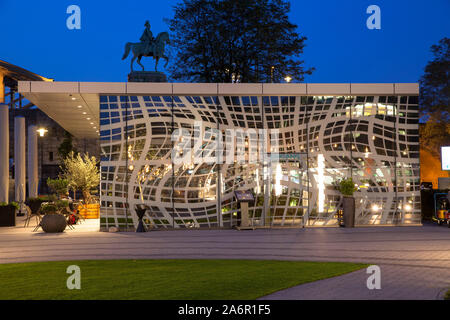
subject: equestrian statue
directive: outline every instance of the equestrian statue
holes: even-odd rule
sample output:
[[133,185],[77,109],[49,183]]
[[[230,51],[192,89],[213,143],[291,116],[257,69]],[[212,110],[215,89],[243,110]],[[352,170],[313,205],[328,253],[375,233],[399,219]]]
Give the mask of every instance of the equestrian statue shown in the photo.
[[156,38],[154,38],[151,30],[149,21],[145,21],[145,29],[140,39],[140,43],[134,43],[128,42],[125,46],[125,51],[122,60],[127,58],[131,49],[133,56],[131,62],[131,72],[133,72],[133,64],[137,57],[137,63],[142,67],[142,71],[146,71],[140,61],[142,57],[152,57],[156,60],[155,65],[155,70],[157,73],[157,68],[160,57],[166,60],[164,67],[166,67],[168,63],[169,59],[165,54],[165,45],[170,43],[169,35],[168,32],[162,32],[158,34]]

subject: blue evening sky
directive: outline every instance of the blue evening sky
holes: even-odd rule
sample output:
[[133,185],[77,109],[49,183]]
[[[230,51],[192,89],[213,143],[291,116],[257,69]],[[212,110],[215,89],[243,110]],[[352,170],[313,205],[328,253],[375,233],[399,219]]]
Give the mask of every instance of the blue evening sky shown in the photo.
[[[306,66],[316,68],[314,74],[306,78],[305,82],[417,82],[431,56],[429,48],[445,36],[450,37],[450,0],[444,0],[309,0],[292,0],[291,21],[298,25],[300,33],[308,37],[303,57]],[[150,20],[154,35],[168,29],[162,18],[172,18],[172,6],[179,0],[141,1],[102,1],[84,0],[32,1],[0,0],[0,26],[1,34],[0,59],[23,67],[41,75],[60,81],[126,81],[129,70],[129,59],[121,61],[125,42],[137,42],[143,30],[145,20]],[[68,30],[66,26],[66,7],[76,3],[81,9],[81,30]],[[381,8],[381,30],[367,30],[366,25],[366,8],[373,3]],[[153,70],[153,62],[148,58],[142,58],[147,69]]]

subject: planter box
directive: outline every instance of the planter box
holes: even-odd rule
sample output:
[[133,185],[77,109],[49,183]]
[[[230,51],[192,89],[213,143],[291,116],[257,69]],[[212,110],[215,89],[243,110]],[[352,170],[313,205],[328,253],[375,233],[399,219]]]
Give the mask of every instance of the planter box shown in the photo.
[[15,210],[16,210],[14,206],[0,206],[0,227],[5,227],[14,226],[16,225],[15,220]]
[[351,197],[348,197],[344,196],[343,201],[343,222],[344,227],[354,227],[355,221],[355,198]]
[[78,208],[79,212],[82,217],[86,219],[97,219],[99,218],[100,208],[100,204],[89,204],[84,206],[80,205]]

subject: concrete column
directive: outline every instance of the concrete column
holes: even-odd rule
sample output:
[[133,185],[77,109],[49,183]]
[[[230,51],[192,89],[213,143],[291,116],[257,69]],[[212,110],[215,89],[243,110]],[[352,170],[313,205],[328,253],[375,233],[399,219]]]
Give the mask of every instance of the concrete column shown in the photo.
[[9,190],[9,112],[8,105],[0,103],[0,202],[9,202],[8,196]]
[[25,134],[25,117],[19,116],[14,118],[14,149],[15,187],[15,201],[21,203],[26,200],[26,179],[25,150],[26,141]]
[[38,146],[37,127],[34,125],[30,125],[28,128],[28,159],[27,164],[28,172],[28,189],[29,197],[38,197]]

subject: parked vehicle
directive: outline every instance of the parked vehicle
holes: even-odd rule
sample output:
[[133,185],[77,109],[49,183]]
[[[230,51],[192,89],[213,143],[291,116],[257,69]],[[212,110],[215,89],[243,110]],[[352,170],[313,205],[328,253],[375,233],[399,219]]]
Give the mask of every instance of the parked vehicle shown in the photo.
[[450,229],[450,203],[448,199],[447,198],[447,194],[445,193],[435,193],[434,196],[435,213],[434,218],[433,220],[437,221],[438,225],[447,224]]

